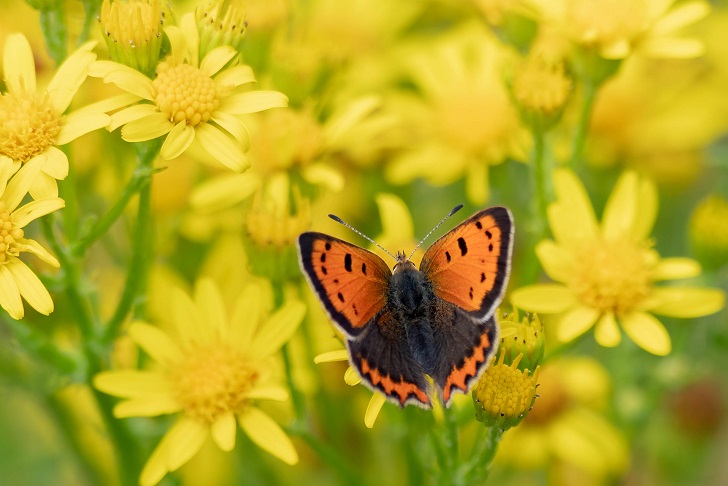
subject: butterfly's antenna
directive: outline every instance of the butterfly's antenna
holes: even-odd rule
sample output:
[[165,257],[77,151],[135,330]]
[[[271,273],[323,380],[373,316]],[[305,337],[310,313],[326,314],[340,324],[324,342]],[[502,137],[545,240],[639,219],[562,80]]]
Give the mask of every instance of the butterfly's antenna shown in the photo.
[[428,237],[444,223],[447,219],[453,215],[463,207],[463,204],[460,204],[455,207],[424,237],[416,247],[411,254],[408,259],[409,261],[417,250]]
[[398,261],[397,257],[391,253],[372,239],[350,225],[337,216],[332,214],[327,215],[335,221],[345,226],[361,236],[372,243],[385,252],[397,261]]

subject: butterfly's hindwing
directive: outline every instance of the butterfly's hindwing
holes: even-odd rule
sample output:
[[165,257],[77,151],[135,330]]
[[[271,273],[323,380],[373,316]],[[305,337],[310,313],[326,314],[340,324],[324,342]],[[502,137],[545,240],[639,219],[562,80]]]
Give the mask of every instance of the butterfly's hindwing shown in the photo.
[[454,393],[466,393],[486,368],[498,345],[498,330],[495,320],[492,316],[483,322],[476,321],[464,311],[444,300],[438,299],[433,307],[431,319],[433,323],[433,341],[440,344],[437,348],[436,363],[433,378],[442,395],[444,405],[449,406]]
[[425,253],[420,269],[432,284],[435,295],[461,308],[478,321],[485,321],[491,316],[502,299],[509,278],[514,228],[511,215],[507,208],[493,207],[479,212],[437,240]]
[[373,322],[360,337],[346,342],[352,364],[357,370],[366,386],[376,392],[383,393],[387,399],[403,407],[410,403],[429,409],[431,404],[428,396],[424,370],[413,357],[408,344],[403,323],[397,321],[390,309],[386,308],[374,318]]
[[357,336],[363,329],[385,306],[388,286],[391,275],[391,271],[384,261],[373,253],[344,241],[321,233],[309,232],[299,235],[298,242],[300,265],[309,282],[319,297],[330,317],[343,333],[349,336]]

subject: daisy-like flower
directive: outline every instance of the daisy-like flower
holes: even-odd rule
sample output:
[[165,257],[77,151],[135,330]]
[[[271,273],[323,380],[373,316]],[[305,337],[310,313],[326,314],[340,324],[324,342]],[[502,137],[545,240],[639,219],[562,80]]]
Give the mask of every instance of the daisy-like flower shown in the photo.
[[478,28],[458,32],[456,37],[426,50],[426,55],[417,55],[408,60],[411,77],[422,93],[422,98],[409,106],[408,114],[412,122],[412,131],[418,135],[417,142],[411,144],[412,148],[392,160],[384,171],[389,181],[398,184],[406,184],[417,178],[423,178],[434,185],[447,185],[465,176],[468,199],[477,205],[485,202],[489,196],[488,167],[502,162],[509,158],[526,161],[529,137],[508,97],[501,75],[505,53],[489,34]]
[[548,207],[548,218],[555,241],[545,240],[537,245],[536,252],[545,271],[557,283],[532,285],[514,291],[511,298],[513,304],[521,309],[548,314],[558,313],[556,335],[562,341],[571,341],[595,326],[595,340],[604,347],[617,346],[621,340],[620,326],[637,345],[654,354],[665,355],[671,351],[671,339],[664,326],[653,314],[684,318],[700,317],[717,312],[724,306],[724,293],[718,289],[654,285],[660,281],[693,277],[700,273],[700,266],[696,261],[686,258],[661,258],[651,246],[650,234],[657,212],[658,199],[655,184],[631,171],[624,172],[607,202],[601,226],[597,221],[586,191],[577,177],[570,171],[562,169],[555,172],[554,181],[557,200]]
[[8,157],[0,156],[0,305],[13,319],[20,319],[25,315],[21,297],[40,313],[48,316],[54,309],[54,304],[44,285],[28,266],[19,259],[20,252],[32,253],[47,263],[55,267],[59,267],[58,261],[36,241],[24,237],[24,227],[30,222],[42,216],[66,206],[61,198],[51,198],[39,199],[18,207],[34,182],[39,176],[44,165],[44,161],[36,156],[17,171],[15,165]]
[[552,14],[559,30],[565,32],[571,41],[584,48],[593,49],[604,59],[625,59],[636,49],[649,57],[670,58],[689,58],[699,56],[703,51],[703,45],[697,40],[682,38],[676,35],[679,30],[706,16],[710,8],[708,3],[700,0],[681,2],[673,8],[674,0],[563,0],[549,5],[548,9],[543,10],[546,15]]
[[193,298],[179,290],[172,294],[170,306],[174,334],[165,332],[149,324],[136,322],[129,327],[129,335],[158,365],[156,369],[108,371],[95,375],[94,384],[99,390],[125,399],[114,408],[115,417],[152,416],[179,412],[179,418],[159,443],[143,469],[140,479],[141,485],[155,485],[166,474],[179,468],[196,454],[209,436],[224,451],[231,451],[235,445],[237,423],[253,442],[288,464],[296,464],[298,456],[289,438],[274,420],[256,406],[258,400],[286,400],[288,395],[285,389],[270,383],[271,365],[270,359],[293,334],[303,319],[305,307],[301,302],[290,301],[272,315],[266,317],[261,287],[252,284],[241,294],[228,314],[219,290],[210,279],[202,279],[197,284]]
[[113,114],[108,128],[113,131],[122,125],[121,137],[128,142],[140,142],[166,136],[159,155],[166,160],[174,159],[186,151],[196,141],[207,154],[230,169],[241,173],[251,166],[245,154],[249,146],[249,137],[245,126],[238,116],[287,105],[287,96],[275,91],[239,91],[239,87],[255,81],[252,69],[237,62],[238,53],[232,46],[221,46],[213,49],[200,60],[198,31],[193,15],[188,13],[182,18],[180,27],[170,26],[165,28],[171,47],[171,54],[156,66],[156,76],[154,80],[125,65],[110,61],[95,62],[90,75],[100,77],[126,91],[129,95],[119,97],[117,108],[136,103]]
[[68,158],[58,147],[66,144],[89,132],[107,126],[110,118],[99,110],[89,108],[64,115],[77,91],[88,75],[89,67],[97,57],[92,51],[95,43],[91,42],[84,44],[60,66],[46,88],[37,87],[34,57],[28,40],[21,34],[11,34],[6,39],[3,55],[3,68],[7,92],[3,92],[0,98],[0,155],[7,157],[15,163],[15,169],[35,159],[41,160],[41,171],[29,190],[34,199],[54,198],[58,196],[57,179],[65,179],[69,170]]

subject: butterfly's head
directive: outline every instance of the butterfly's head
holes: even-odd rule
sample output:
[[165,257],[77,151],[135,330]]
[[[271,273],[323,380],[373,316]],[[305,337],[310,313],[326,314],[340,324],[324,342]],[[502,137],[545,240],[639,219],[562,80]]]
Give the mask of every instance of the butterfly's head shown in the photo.
[[396,258],[397,262],[393,268],[393,272],[395,273],[407,270],[417,270],[414,264],[409,260],[404,252],[401,251],[397,253]]

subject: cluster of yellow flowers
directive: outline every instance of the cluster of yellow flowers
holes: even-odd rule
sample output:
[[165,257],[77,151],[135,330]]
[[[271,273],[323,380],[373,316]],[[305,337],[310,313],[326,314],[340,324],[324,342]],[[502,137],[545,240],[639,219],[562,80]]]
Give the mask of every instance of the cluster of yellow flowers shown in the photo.
[[[619,429],[640,405],[635,377],[629,391],[611,390],[615,369],[650,367],[658,357],[666,364],[649,378],[663,385],[693,349],[676,332],[678,318],[712,326],[724,308],[728,237],[726,193],[719,195],[726,178],[725,147],[715,143],[728,132],[727,109],[721,95],[728,73],[725,52],[726,8],[713,12],[704,0],[556,0],[491,0],[373,3],[366,0],[222,0],[186,5],[153,0],[83,1],[84,13],[58,2],[17,2],[8,11],[22,20],[16,26],[0,19],[3,77],[0,100],[0,307],[15,321],[5,326],[39,371],[47,397],[79,381],[89,393],[115,461],[89,467],[90,482],[155,485],[171,472],[196,484],[194,467],[174,472],[206,453],[208,443],[227,453],[235,448],[238,427],[259,448],[313,476],[320,460],[343,482],[360,481],[348,455],[378,460],[361,445],[341,453],[343,420],[359,417],[350,434],[382,434],[377,417],[395,425],[396,434],[377,440],[410,442],[427,428],[435,440],[386,450],[405,453],[410,468],[438,463],[442,480],[484,481],[491,469],[543,469],[556,482],[597,482],[626,473],[632,439]],[[294,241],[309,228],[350,239],[345,229],[324,217],[336,211],[391,251],[416,248],[418,236],[447,208],[461,201],[474,210],[491,203],[511,207],[517,230],[507,313],[497,310],[500,348],[467,396],[455,397],[452,408],[387,414],[383,394],[339,390],[341,371],[348,386],[362,383],[356,369],[314,364],[349,360],[348,352],[301,275]],[[457,432],[476,439],[470,458],[461,457]],[[244,439],[245,461],[266,463]],[[33,253],[56,271],[22,260],[22,252]],[[425,471],[406,477],[397,472],[392,481],[422,479]],[[76,450],[94,448],[71,436]],[[174,422],[145,420],[172,413]],[[24,309],[23,300],[54,323]],[[360,399],[369,400],[361,427]],[[261,482],[292,478],[277,472]],[[686,220],[690,205],[698,206],[689,225]],[[61,400],[43,399],[61,409]]]

